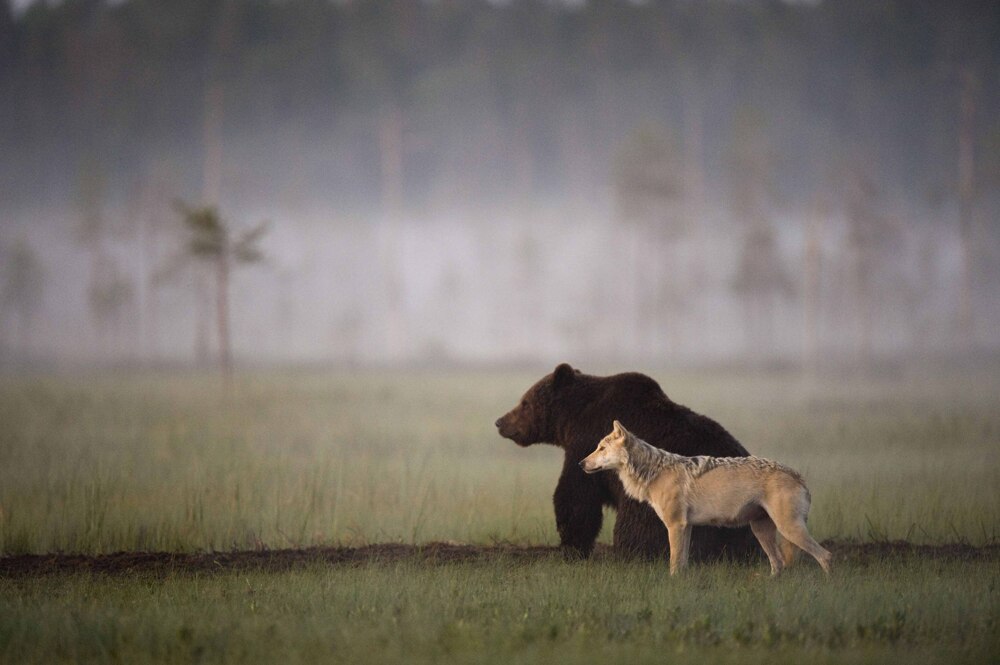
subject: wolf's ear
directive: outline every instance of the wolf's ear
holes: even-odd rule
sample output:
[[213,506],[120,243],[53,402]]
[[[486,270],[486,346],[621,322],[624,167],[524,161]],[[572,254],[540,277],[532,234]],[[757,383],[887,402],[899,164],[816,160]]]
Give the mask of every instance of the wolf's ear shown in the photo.
[[623,437],[625,433],[625,430],[621,424],[618,420],[613,420],[613,429],[612,433],[618,437]]
[[555,389],[559,389],[571,383],[575,380],[577,373],[569,364],[563,363],[556,367],[553,373],[553,386]]

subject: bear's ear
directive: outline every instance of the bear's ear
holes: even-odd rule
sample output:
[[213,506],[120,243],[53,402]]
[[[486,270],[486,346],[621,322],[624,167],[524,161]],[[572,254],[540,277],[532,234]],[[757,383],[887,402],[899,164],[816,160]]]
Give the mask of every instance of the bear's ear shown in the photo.
[[575,380],[577,372],[568,363],[562,363],[556,367],[553,373],[553,386],[555,389],[559,389]]

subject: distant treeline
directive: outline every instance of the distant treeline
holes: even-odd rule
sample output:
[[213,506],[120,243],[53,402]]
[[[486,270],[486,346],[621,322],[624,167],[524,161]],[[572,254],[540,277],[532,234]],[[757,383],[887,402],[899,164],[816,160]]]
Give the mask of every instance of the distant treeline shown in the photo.
[[773,154],[774,188],[778,201],[807,202],[828,187],[837,170],[861,163],[877,177],[879,189],[935,205],[957,198],[962,95],[974,106],[975,190],[995,188],[1000,165],[1000,3],[957,0],[845,0],[814,3],[693,1],[647,2],[438,1],[80,0],[34,4],[20,13],[0,0],[0,197],[8,207],[78,202],[96,173],[108,184],[104,195],[124,202],[150,178],[170,178],[184,194],[242,201],[303,201],[319,196],[348,210],[433,210],[456,201],[488,202],[547,198],[591,200],[611,192],[616,157],[635,133],[653,126],[689,163],[709,194],[724,192],[739,132],[749,117]]

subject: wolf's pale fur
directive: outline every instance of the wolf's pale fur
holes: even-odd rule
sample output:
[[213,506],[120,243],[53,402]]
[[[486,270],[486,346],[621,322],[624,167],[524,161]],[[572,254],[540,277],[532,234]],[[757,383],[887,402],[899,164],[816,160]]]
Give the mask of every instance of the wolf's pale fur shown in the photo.
[[806,524],[811,498],[802,478],[797,472],[776,462],[757,457],[685,457],[656,448],[636,437],[615,421],[613,431],[600,442],[596,450],[579,463],[588,474],[610,469],[616,471],[626,491],[632,498],[649,503],[667,527],[670,545],[670,574],[686,566],[692,525],[737,526],[749,524],[769,559],[772,575],[777,575],[791,560],[791,547],[782,553],[778,536],[811,554],[828,574],[832,556],[809,535]]

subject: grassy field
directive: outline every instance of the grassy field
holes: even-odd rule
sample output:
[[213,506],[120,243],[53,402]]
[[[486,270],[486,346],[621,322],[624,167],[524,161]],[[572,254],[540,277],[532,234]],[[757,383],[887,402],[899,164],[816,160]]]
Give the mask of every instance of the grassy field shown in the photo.
[[[529,563],[498,557],[474,563],[373,562],[278,572],[238,571],[119,575],[63,574],[0,577],[0,661],[231,662],[287,661],[528,662],[654,661],[979,662],[998,658],[1000,563],[995,555],[970,560],[905,556],[841,562],[828,582],[809,561],[775,582],[765,577],[766,566],[698,566],[679,579],[667,579],[665,566],[600,560],[569,565],[557,557]],[[0,556],[61,551],[93,554],[123,550],[193,551],[440,541],[556,544],[550,498],[562,457],[550,446],[523,450],[499,438],[491,425],[538,375],[531,373],[286,373],[240,376],[227,396],[213,377],[193,374],[0,378]],[[797,377],[652,372],[671,397],[719,420],[753,452],[786,462],[804,472],[814,495],[811,529],[818,538],[981,544],[1000,542],[1000,380],[990,367],[975,372],[807,382]]]
[[417,562],[310,568],[295,571],[120,577],[73,575],[0,580],[0,658],[6,662],[102,661],[107,662],[408,662],[544,663],[603,662],[769,662],[970,663],[994,661],[1000,652],[997,589],[1000,578],[998,560],[960,563],[907,558],[841,566],[828,581],[814,567],[798,566],[775,582],[750,566],[705,566],[693,568],[680,578],[668,579],[663,566],[607,561],[567,564],[556,557],[522,566],[500,558],[477,564],[428,566]]
[[[561,452],[547,445],[524,450],[498,437],[491,423],[514,404],[536,374],[272,374],[239,378],[229,398],[220,394],[216,377],[161,376],[0,379],[0,554],[58,551],[189,550],[448,540],[478,543],[497,541],[555,543],[551,497],[561,462]],[[804,471],[814,497],[811,528],[818,538],[907,539],[919,542],[996,542],[1000,536],[1000,384],[991,373],[877,382],[831,381],[809,386],[794,377],[657,375],[672,398],[718,419],[754,453],[778,459]]]

